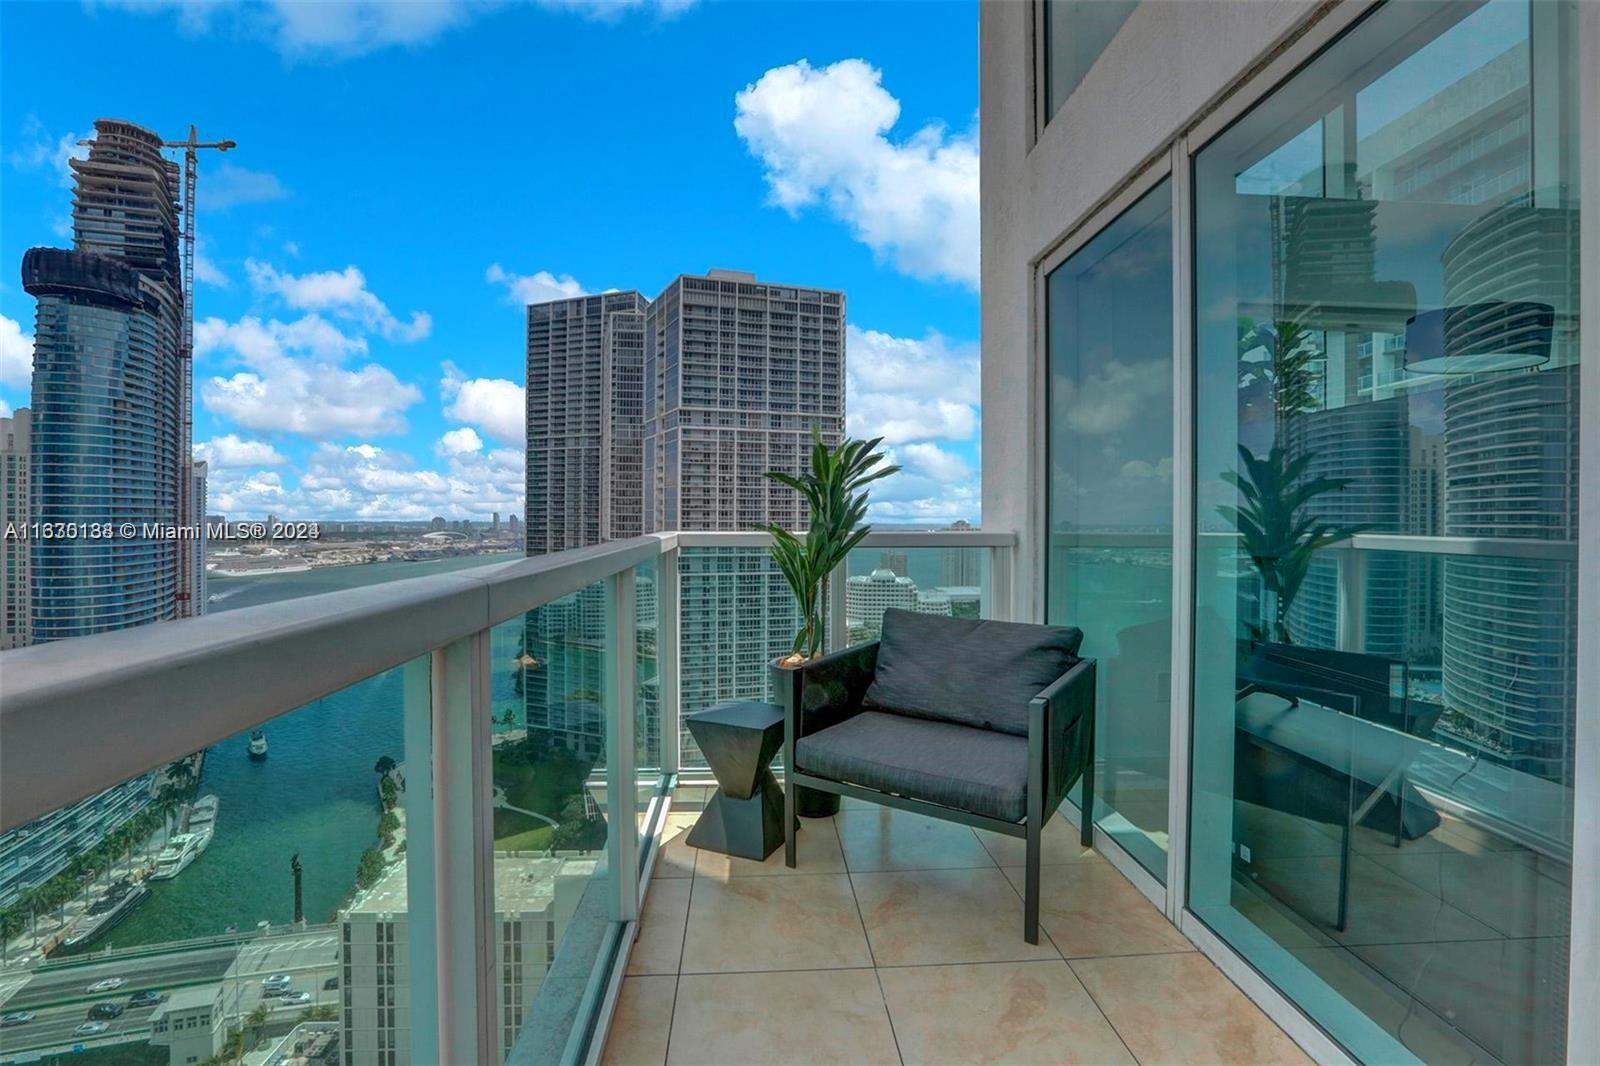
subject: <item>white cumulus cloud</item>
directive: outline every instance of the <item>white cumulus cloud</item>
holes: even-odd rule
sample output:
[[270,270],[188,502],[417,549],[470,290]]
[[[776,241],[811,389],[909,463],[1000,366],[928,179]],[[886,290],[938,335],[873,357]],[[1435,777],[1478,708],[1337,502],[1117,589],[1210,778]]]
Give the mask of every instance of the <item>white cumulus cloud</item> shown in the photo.
[[341,271],[330,270],[299,275],[279,271],[270,264],[249,258],[244,265],[253,287],[259,292],[277,296],[289,307],[297,310],[328,313],[342,319],[355,322],[393,342],[408,343],[424,339],[431,333],[431,318],[426,312],[411,311],[409,321],[402,321],[393,314],[385,303],[368,289],[363,271],[351,264]]
[[950,280],[976,289],[979,279],[979,159],[976,133],[954,133],[935,123],[897,140],[890,135],[900,116],[900,102],[882,86],[882,72],[862,59],[846,59],[818,69],[803,60],[769,70],[736,96],[735,130],[764,167],[772,202],[793,213],[820,202],[850,227],[855,236],[902,272],[917,278]]
[[865,438],[881,436],[890,444],[922,440],[969,440],[977,433],[980,392],[977,346],[953,344],[935,332],[921,339],[895,337],[884,332],[847,325],[846,338],[847,429],[852,436]]
[[442,456],[457,456],[480,452],[483,447],[483,440],[475,430],[470,427],[460,427],[445,432],[439,439],[435,447],[436,453]]
[[196,325],[196,354],[226,353],[245,368],[229,376],[212,376],[201,384],[200,395],[205,408],[246,428],[323,439],[341,435],[401,434],[406,430],[405,410],[423,398],[419,389],[401,381],[387,368],[375,362],[349,369],[340,361],[350,353],[366,351],[364,339],[347,336],[319,316],[309,315],[290,323],[248,317],[232,324],[212,317]]
[[194,459],[207,462],[211,469],[231,469],[253,467],[281,466],[289,461],[268,442],[241,438],[235,434],[229,433],[193,445]]
[[24,332],[19,322],[4,315],[0,315],[0,387],[19,388],[27,389],[31,386],[34,340],[33,336]]
[[503,286],[507,291],[507,301],[517,305],[524,305],[587,295],[583,286],[571,275],[555,275],[547,271],[538,271],[530,275],[519,275],[508,272],[498,262],[490,265],[485,272],[485,280],[490,283]]
[[445,416],[453,421],[476,426],[500,443],[522,448],[526,438],[526,405],[524,388],[509,379],[468,378],[453,363],[447,362],[442,365],[443,376],[440,382],[441,397]]

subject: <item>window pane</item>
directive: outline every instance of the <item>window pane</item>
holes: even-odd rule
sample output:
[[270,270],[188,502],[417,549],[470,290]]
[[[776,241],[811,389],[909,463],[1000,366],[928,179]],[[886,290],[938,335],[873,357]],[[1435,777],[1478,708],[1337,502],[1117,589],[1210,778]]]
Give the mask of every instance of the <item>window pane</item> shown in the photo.
[[1090,68],[1137,6],[1137,0],[1046,0],[1044,7],[1046,115],[1051,118],[1083,79]]
[[260,1057],[297,1024],[302,1038],[354,1051],[358,1061],[372,1061],[377,1048],[410,1049],[413,1007],[430,1018],[435,1009],[431,963],[414,976],[410,962],[419,943],[431,959],[434,931],[429,773],[431,704],[427,657],[379,674],[17,828],[0,838],[0,977],[5,1015],[24,1018],[0,1028],[0,1061],[50,1060],[82,1043],[108,1062],[209,1056],[230,1048]]
[[[493,749],[495,847],[494,996],[498,1012],[502,1053],[508,1053],[521,1034],[538,1061],[557,1060],[578,1017],[583,991],[606,941],[613,891],[606,847],[613,819],[608,811],[607,734],[617,710],[610,680],[611,657],[620,651],[608,643],[611,602],[606,581],[600,581],[494,628],[492,647],[519,646],[521,653],[510,658],[497,653],[496,668],[510,670],[521,691],[521,713],[497,728]],[[634,812],[623,811],[617,824],[628,827]]]
[[1190,907],[1364,1061],[1393,1060],[1402,1046],[1423,1059],[1523,1062],[1564,1059],[1575,711],[1578,400],[1578,169],[1570,5],[1498,0],[1479,6],[1385,5],[1196,157],[1197,563]]
[[1083,656],[1097,658],[1096,785],[1095,820],[1156,877],[1165,881],[1168,813],[1172,559],[1172,282],[1170,187],[1165,181],[1050,274],[1048,281],[1050,468],[1047,621],[1078,626],[1084,631]]
[[848,645],[874,641],[881,636],[883,612],[892,607],[924,613],[972,619],[993,617],[990,580],[990,548],[862,547],[848,553],[845,612]]

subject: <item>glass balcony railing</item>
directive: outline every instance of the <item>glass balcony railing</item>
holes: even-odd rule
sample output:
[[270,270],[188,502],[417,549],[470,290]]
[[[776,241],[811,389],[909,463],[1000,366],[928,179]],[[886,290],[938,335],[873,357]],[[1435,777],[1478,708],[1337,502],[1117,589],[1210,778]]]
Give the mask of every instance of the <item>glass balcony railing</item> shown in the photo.
[[[768,662],[789,649],[795,625],[788,590],[766,557],[764,534],[674,533],[229,610],[197,618],[5,652],[0,755],[0,871],[11,890],[0,902],[0,1062],[46,1061],[81,1048],[86,1061],[165,1062],[174,1042],[199,1061],[221,1053],[270,1060],[298,1045],[343,1063],[574,1061],[590,1053],[635,925],[675,785],[710,781],[681,725],[683,715],[727,698],[768,696]],[[853,577],[901,566],[923,603],[989,616],[1011,570],[1009,533],[874,533],[830,585],[830,647],[873,634],[850,609]]]

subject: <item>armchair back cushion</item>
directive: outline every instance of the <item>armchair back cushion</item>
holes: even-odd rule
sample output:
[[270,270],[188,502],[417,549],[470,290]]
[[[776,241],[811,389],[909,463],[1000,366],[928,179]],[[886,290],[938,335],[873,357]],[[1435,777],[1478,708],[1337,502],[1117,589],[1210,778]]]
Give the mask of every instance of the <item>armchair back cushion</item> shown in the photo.
[[953,618],[891,609],[885,611],[874,678],[863,699],[863,707],[921,717],[1021,736],[1028,734],[1029,701],[1065,673],[1076,661],[1083,634],[1078,628]]

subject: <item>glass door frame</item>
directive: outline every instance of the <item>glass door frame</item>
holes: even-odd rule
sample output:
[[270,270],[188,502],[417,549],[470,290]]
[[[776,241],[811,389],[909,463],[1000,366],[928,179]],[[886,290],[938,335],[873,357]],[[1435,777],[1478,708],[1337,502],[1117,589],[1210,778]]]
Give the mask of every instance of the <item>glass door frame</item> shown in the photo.
[[[1173,248],[1173,563],[1169,819],[1166,885],[1160,883],[1108,834],[1095,829],[1095,848],[1166,915],[1221,970],[1319,1062],[1354,1062],[1347,1050],[1187,908],[1194,657],[1196,432],[1193,167],[1196,154],[1250,109],[1261,103],[1376,7],[1381,0],[1350,0],[1325,12],[1240,83],[1195,110],[1196,117],[1129,174],[1105,200],[1068,226],[1056,241],[1030,262],[1030,467],[1029,548],[1035,587],[1017,600],[1018,617],[1043,621],[1048,543],[1049,450],[1047,276],[1159,184],[1170,178]],[[1578,580],[1574,825],[1600,825],[1600,476],[1579,477],[1579,519]],[[1600,833],[1576,833],[1572,866],[1567,1048],[1600,1046],[1600,1012],[1577,1009],[1583,1003],[1600,1002]],[[1600,165],[1584,167],[1581,177],[1581,263],[1580,319],[1592,323],[1581,339],[1580,470],[1600,471]],[[1579,130],[1587,159],[1596,159],[1600,138],[1600,3],[1579,3]],[[1061,808],[1063,817],[1078,826],[1083,812],[1069,800]]]

